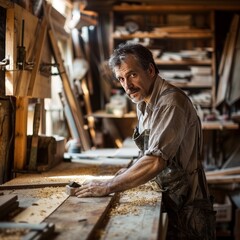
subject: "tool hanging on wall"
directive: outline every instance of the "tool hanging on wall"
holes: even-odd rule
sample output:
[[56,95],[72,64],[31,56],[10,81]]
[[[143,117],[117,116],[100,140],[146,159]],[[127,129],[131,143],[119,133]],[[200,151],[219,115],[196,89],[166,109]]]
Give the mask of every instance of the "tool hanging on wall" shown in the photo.
[[34,63],[32,62],[26,62],[26,49],[24,43],[24,39],[25,25],[25,21],[26,20],[22,19],[21,32],[21,45],[17,46],[17,69],[20,70],[32,70],[33,66],[34,68]]
[[24,36],[25,20],[23,19],[22,18],[21,34],[21,45],[17,47],[17,66],[19,70],[21,70],[25,69],[25,62],[26,56],[26,52],[24,44]]

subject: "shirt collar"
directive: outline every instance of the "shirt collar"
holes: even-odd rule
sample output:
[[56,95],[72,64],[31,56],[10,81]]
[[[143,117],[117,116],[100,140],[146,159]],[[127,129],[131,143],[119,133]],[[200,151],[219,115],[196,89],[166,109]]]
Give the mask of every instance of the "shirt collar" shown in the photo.
[[145,110],[149,108],[149,109],[153,109],[154,103],[155,105],[157,95],[158,95],[161,90],[164,80],[158,75],[155,80],[154,83],[153,89],[150,95],[143,101],[137,104],[137,107],[143,114]]

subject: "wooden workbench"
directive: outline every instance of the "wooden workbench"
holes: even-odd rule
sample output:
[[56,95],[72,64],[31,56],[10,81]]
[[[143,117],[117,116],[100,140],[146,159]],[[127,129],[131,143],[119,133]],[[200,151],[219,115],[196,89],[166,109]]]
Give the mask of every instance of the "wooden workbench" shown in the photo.
[[26,221],[31,224],[39,224],[45,222],[54,224],[54,231],[52,239],[72,239],[70,240],[79,239],[120,239],[159,239],[161,234],[161,226],[160,222],[161,210],[161,193],[154,191],[149,183],[124,192],[110,195],[106,197],[92,198],[78,198],[74,196],[68,196],[65,192],[65,185],[70,181],[75,181],[80,183],[89,178],[102,178],[111,177],[118,170],[129,165],[129,161],[114,162],[114,158],[111,163],[92,164],[82,163],[63,162],[50,171],[43,173],[29,174],[21,174],[14,179],[0,186],[0,191],[5,195],[9,194],[18,196],[18,200],[19,204],[18,211],[8,217],[7,221],[12,221],[19,222]]

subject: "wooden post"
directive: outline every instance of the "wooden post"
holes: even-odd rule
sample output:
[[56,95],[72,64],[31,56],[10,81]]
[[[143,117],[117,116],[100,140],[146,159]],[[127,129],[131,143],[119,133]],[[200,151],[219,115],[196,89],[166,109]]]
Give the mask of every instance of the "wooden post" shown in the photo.
[[16,100],[16,108],[15,129],[15,145],[14,143],[15,148],[14,153],[14,170],[20,170],[24,169],[26,163],[26,159],[27,155],[26,156],[27,150],[27,124],[28,104],[28,98],[26,97],[18,97]]

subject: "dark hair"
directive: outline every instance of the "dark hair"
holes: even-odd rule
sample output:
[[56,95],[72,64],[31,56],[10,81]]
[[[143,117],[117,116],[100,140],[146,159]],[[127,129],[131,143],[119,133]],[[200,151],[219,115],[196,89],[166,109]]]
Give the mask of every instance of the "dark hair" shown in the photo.
[[150,50],[140,44],[130,43],[126,43],[124,44],[120,44],[113,52],[113,53],[110,58],[108,63],[111,70],[113,71],[114,67],[119,66],[126,56],[131,54],[132,55],[137,59],[144,70],[146,70],[149,68],[149,64],[152,63],[155,69],[156,73],[159,73],[159,69],[157,67],[155,62],[154,61],[153,56]]

